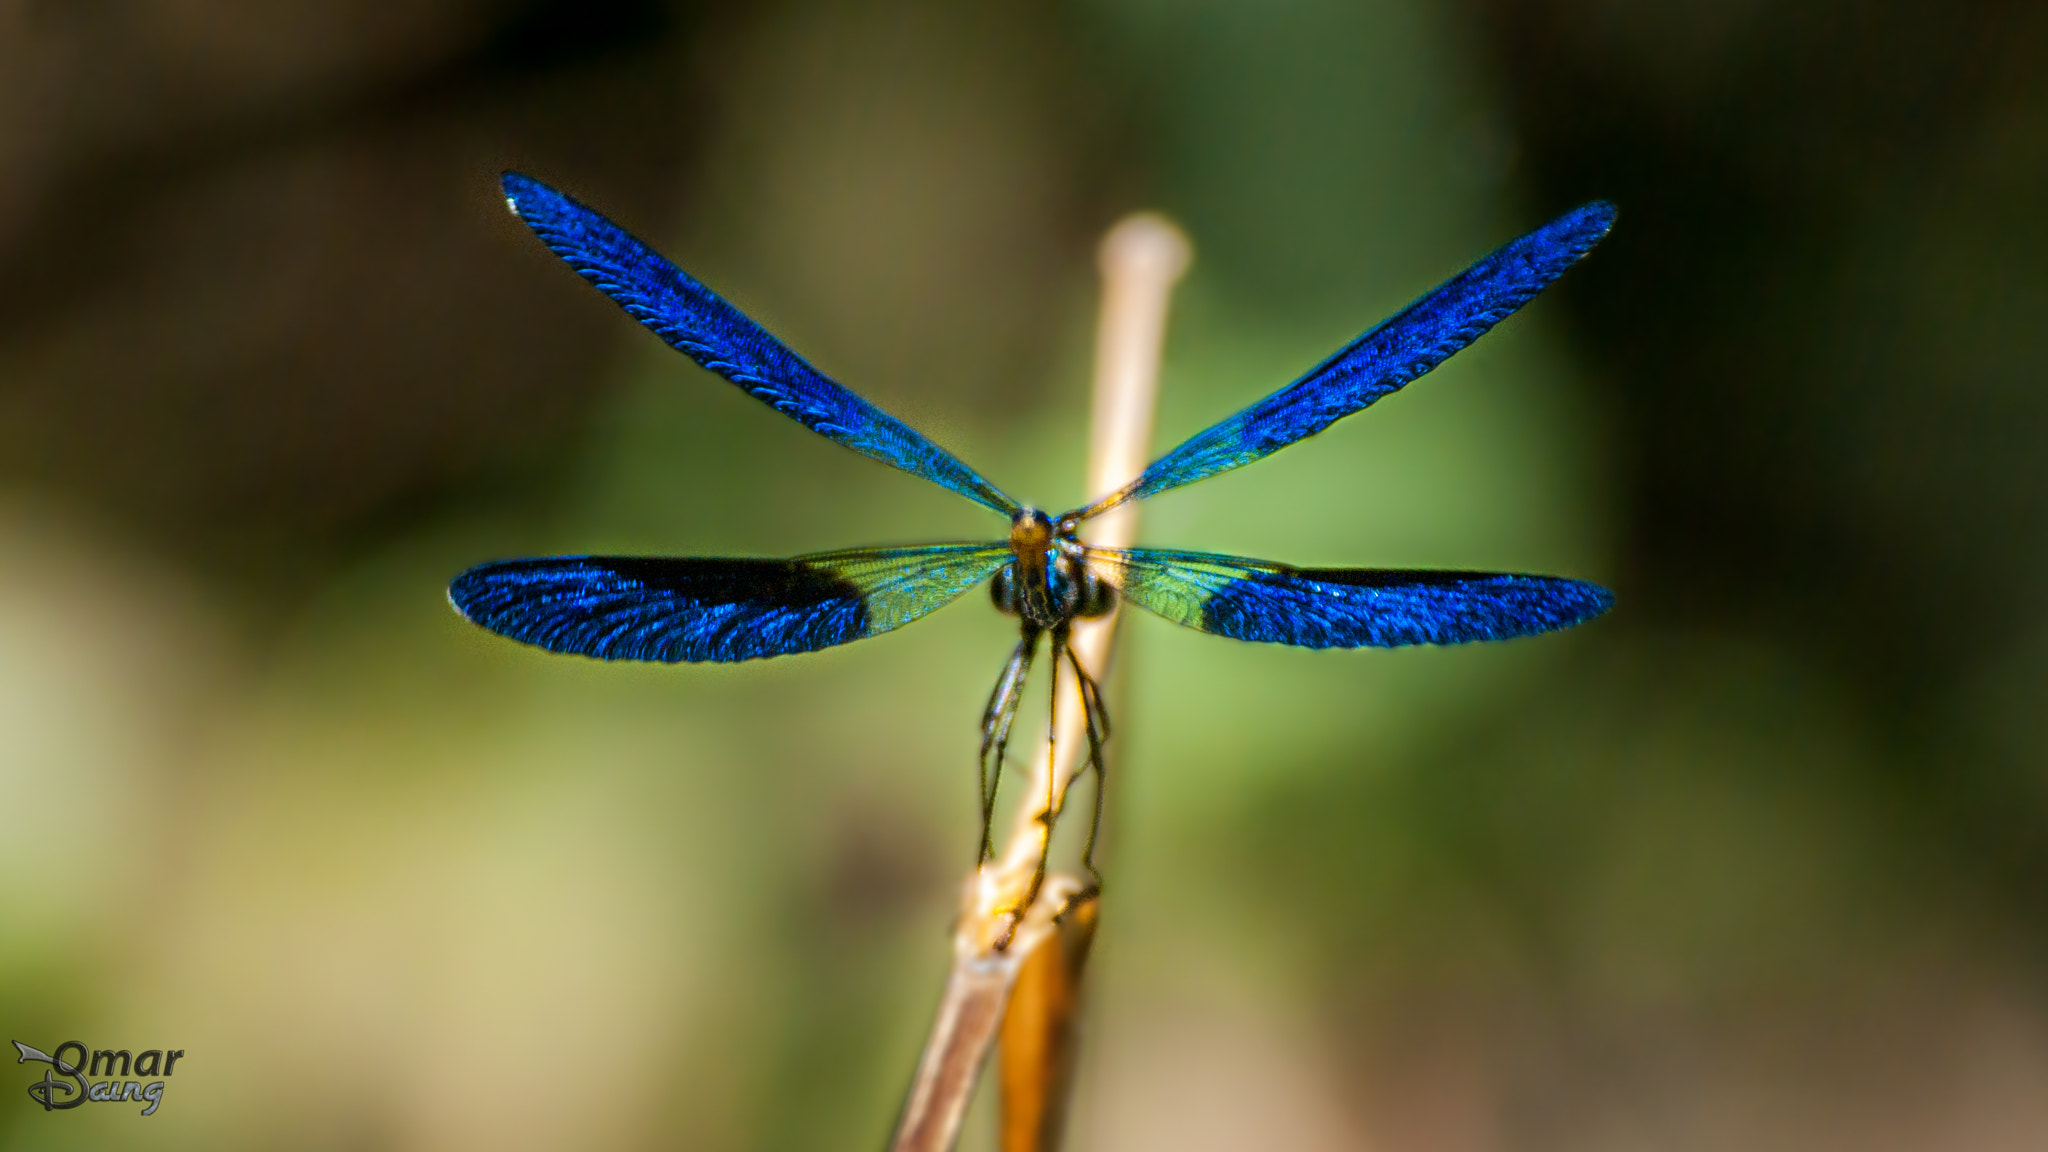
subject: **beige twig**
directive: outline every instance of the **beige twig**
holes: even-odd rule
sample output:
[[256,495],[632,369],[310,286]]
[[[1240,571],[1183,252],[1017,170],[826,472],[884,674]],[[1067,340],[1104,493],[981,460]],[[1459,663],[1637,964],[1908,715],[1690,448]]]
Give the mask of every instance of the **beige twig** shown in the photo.
[[[1016,907],[1027,895],[1076,772],[1086,765],[1086,739],[1079,683],[1070,675],[1056,679],[1059,724],[1050,749],[1043,746],[1022,786],[1023,803],[1001,849],[966,881],[954,943],[954,964],[891,1147],[897,1152],[944,1152],[954,1146],[969,1097],[1023,961],[1055,934],[1054,918],[1085,888],[1071,875],[1049,875],[1021,916]],[[1089,494],[1110,492],[1136,477],[1146,461],[1168,303],[1172,288],[1187,267],[1191,252],[1183,234],[1161,216],[1141,214],[1125,218],[1107,233],[1098,254],[1105,290],[1097,339]],[[1117,612],[1074,624],[1070,645],[1079,661],[1099,683],[1107,671]],[[1136,536],[1137,506],[1127,504],[1090,524],[1091,543],[1127,547]]]
[[[1189,247],[1180,232],[1160,216],[1143,214],[1125,218],[1106,235],[1098,256],[1105,290],[1095,358],[1095,382],[1088,491],[1091,497],[1120,488],[1141,472],[1148,454],[1169,294],[1188,263]],[[1020,806],[1003,850],[977,873],[971,910],[992,932],[985,939],[992,945],[1006,926],[1006,914],[1024,892],[1043,855],[1054,821],[1046,819],[1045,797],[1052,796],[1051,815],[1057,817],[1075,775],[1087,763],[1084,718],[1078,682],[1068,675],[1057,682],[1059,727],[1049,756],[1040,753],[1020,793],[1030,801]],[[1104,679],[1120,610],[1073,624],[1071,649],[1099,683]],[[1087,526],[1089,541],[1109,547],[1128,547],[1135,540],[1139,508],[1134,502],[1105,514]]]

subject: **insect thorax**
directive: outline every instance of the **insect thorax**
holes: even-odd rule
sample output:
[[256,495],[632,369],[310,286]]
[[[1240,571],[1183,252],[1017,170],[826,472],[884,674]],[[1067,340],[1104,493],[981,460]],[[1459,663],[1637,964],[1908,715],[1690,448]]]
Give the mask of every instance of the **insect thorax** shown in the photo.
[[1037,509],[1025,508],[1015,516],[1009,541],[1015,557],[994,575],[990,584],[991,599],[998,609],[1047,629],[1062,627],[1073,619],[1104,615],[1114,605],[1114,592],[1079,560],[1080,547],[1072,525],[1065,522],[1056,525]]

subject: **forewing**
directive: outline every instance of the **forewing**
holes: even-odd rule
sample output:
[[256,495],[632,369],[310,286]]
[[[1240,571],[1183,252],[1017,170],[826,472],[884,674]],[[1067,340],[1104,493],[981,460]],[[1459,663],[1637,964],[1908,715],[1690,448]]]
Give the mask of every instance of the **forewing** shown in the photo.
[[817,650],[893,630],[945,605],[1001,567],[1013,554],[1005,544],[958,544],[906,548],[850,550],[790,558],[547,557],[485,564],[465,572],[450,584],[450,600],[468,620],[501,635],[552,651],[602,659],[666,662],[730,662]]
[[1613,595],[1600,586],[1564,578],[1494,573],[1426,570],[1308,569],[1221,555],[1144,549],[1087,549],[1088,567],[1133,603],[1180,624],[1236,639],[1318,648],[1390,647],[1506,639],[1562,629],[1599,615],[1612,605]]
[[1433,369],[1529,301],[1588,252],[1611,226],[1615,210],[1611,204],[1595,201],[1505,245],[1369,331],[1292,384],[1194,436],[1148,466],[1136,480],[1081,512],[1083,519],[1130,500],[1144,498],[1248,464],[1322,430]]
[[501,181],[509,205],[558,256],[651,331],[707,369],[729,379],[751,395],[816,432],[862,454],[931,481],[1009,517],[1019,505],[962,462],[896,418],[822,375],[744,314],[611,221],[557,190],[523,175],[506,172]]

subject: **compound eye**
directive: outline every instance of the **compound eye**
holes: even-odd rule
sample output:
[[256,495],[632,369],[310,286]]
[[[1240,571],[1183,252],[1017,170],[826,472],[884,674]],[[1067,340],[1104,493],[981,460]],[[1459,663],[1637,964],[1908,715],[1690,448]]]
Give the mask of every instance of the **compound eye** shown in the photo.
[[991,599],[998,610],[1009,615],[1019,615],[1021,610],[1017,595],[1017,586],[1015,572],[1015,565],[1014,561],[997,571],[991,579],[990,586]]
[[1115,606],[1115,592],[1111,585],[1100,579],[1083,564],[1079,569],[1079,600],[1075,612],[1076,617],[1091,618],[1105,615]]

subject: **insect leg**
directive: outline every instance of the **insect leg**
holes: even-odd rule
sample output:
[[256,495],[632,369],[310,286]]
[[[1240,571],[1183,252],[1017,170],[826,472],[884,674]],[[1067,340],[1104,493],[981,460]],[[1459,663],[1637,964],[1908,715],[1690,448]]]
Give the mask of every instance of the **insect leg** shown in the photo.
[[1041,628],[1026,620],[1021,627],[1021,638],[994,686],[982,720],[982,738],[978,776],[982,822],[979,860],[986,862],[992,855],[992,824],[997,791],[1010,733],[1034,656]]
[[1048,694],[1047,755],[1047,791],[1042,805],[1036,816],[1039,849],[1033,873],[1027,886],[1007,913],[1008,924],[993,945],[998,952],[1006,949],[1028,910],[1037,898],[1047,874],[1053,826],[1056,820],[1058,795],[1055,789],[1058,718],[1059,674],[1062,655],[1067,652],[1066,627],[1059,626],[1052,629],[1050,651],[1052,659],[1051,682]]
[[1049,858],[1059,797],[1055,787],[1057,756],[1059,677],[1062,655],[1072,658],[1068,648],[1066,627],[1054,627],[1050,647],[1052,665],[1048,695],[1047,754],[1047,791],[1039,815],[1039,851],[1032,877],[1027,888],[1014,907],[1009,928],[998,946],[1006,947],[1010,936],[1038,895],[1048,872]]
[[1076,655],[1069,648],[1068,660],[1075,670],[1084,714],[1089,750],[1089,765],[1095,773],[1095,793],[1090,827],[1082,859],[1090,880],[1089,889],[1076,899],[1097,894],[1101,885],[1101,875],[1094,861],[1094,852],[1101,824],[1106,786],[1106,767],[1103,747],[1109,736],[1109,720],[1098,683],[1084,671]]

